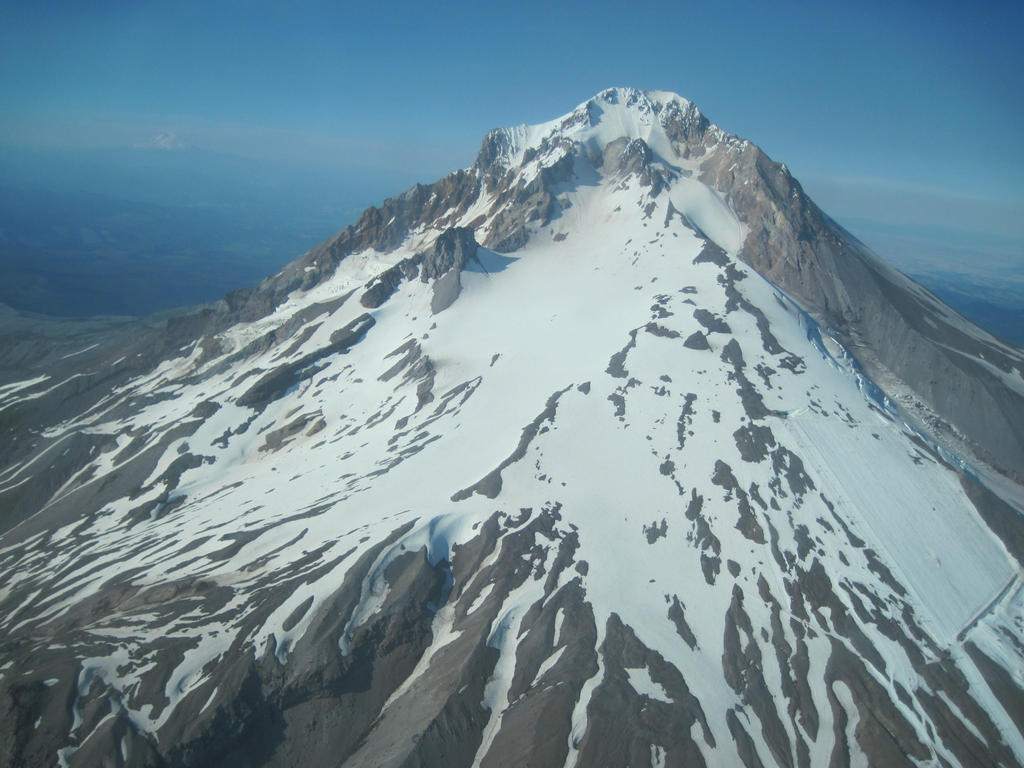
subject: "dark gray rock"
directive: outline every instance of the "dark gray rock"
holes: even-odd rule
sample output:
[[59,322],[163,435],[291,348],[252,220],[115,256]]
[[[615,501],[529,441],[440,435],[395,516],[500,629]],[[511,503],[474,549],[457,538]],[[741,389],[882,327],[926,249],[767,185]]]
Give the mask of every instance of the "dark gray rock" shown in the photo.
[[733,435],[741,457],[745,461],[755,463],[760,462],[768,456],[769,448],[775,446],[775,439],[770,427],[749,423],[736,430]]
[[[652,745],[664,750],[667,765],[706,765],[702,750],[716,745],[699,702],[680,673],[658,654],[643,645],[632,630],[614,613],[607,623],[602,653],[605,665],[604,676],[588,709],[589,726],[578,749],[580,765],[650,765]],[[664,689],[670,700],[665,701],[637,693],[630,684],[627,669],[646,668],[650,677]],[[703,743],[699,746],[690,734],[695,732]]]
[[522,459],[526,454],[527,448],[538,433],[543,423],[547,421],[553,421],[556,414],[558,399],[573,387],[570,386],[555,392],[548,399],[543,410],[532,422],[524,427],[518,443],[514,451],[493,470],[471,487],[456,492],[452,497],[452,501],[461,501],[476,493],[483,495],[489,498],[495,498],[500,492],[502,487],[501,472],[509,465]]
[[475,261],[478,247],[472,229],[467,227],[450,228],[443,232],[437,239],[432,250],[422,256],[421,280],[425,282],[442,276],[451,270],[462,271],[470,262]]
[[371,309],[379,307],[395,292],[404,280],[414,279],[419,271],[419,265],[423,257],[419,255],[410,259],[404,259],[367,283],[363,294],[360,298],[360,303],[365,307]]
[[344,354],[353,346],[363,339],[375,322],[372,316],[365,313],[343,327],[333,332],[330,338],[330,344],[320,349],[305,355],[298,360],[281,366],[265,374],[235,401],[240,405],[260,410],[270,402],[281,397],[291,388],[315,375],[323,366],[320,361],[335,354]]
[[695,319],[711,333],[718,333],[731,334],[731,330],[728,324],[722,319],[716,316],[711,312],[702,308],[694,309],[693,315]]
[[696,331],[685,339],[684,346],[691,349],[698,350],[710,350],[710,345],[706,336],[701,331]]

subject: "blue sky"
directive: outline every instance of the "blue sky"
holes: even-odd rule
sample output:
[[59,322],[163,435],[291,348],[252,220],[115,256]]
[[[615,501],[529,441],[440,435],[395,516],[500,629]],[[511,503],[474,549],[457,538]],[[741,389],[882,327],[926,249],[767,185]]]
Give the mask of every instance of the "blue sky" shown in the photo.
[[489,127],[554,118],[608,85],[672,90],[692,100],[722,128],[751,139],[788,166],[826,210],[856,228],[883,225],[913,236],[945,229],[981,233],[1012,258],[1024,240],[1024,3],[876,2],[543,2],[360,3],[253,0],[246,2],[34,2],[0,3],[0,148],[190,147],[300,167],[386,173],[403,184],[434,179],[470,162]]

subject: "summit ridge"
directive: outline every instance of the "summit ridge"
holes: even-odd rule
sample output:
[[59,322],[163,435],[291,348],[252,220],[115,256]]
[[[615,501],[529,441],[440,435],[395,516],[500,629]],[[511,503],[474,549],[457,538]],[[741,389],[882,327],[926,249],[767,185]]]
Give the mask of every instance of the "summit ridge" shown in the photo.
[[525,125],[497,129],[489,133],[485,143],[492,139],[502,148],[497,158],[485,157],[484,163],[499,159],[506,167],[522,164],[525,153],[541,151],[544,147],[557,144],[557,139],[581,142],[591,150],[600,152],[610,143],[618,139],[640,139],[649,145],[654,142],[662,159],[679,160],[679,146],[673,147],[673,135],[678,143],[685,126],[697,126],[701,131],[709,129],[725,137],[718,127],[711,126],[695,106],[677,94],[659,91],[641,91],[631,88],[611,88],[603,91],[579,105],[571,112],[558,119],[535,125]]

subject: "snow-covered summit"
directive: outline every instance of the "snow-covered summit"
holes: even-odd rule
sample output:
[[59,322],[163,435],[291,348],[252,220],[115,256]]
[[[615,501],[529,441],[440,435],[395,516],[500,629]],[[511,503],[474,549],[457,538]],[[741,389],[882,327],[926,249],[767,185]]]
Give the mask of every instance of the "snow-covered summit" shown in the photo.
[[[815,207],[786,169],[752,145],[714,129],[692,104],[672,94],[612,88],[548,124],[492,132],[476,165],[391,198],[266,282],[144,337],[25,355],[30,339],[3,353],[0,374],[0,750],[3,765],[497,766],[860,765],[1023,766],[1024,517],[1010,470],[1024,472],[1021,352],[986,338],[876,260]],[[939,440],[948,422],[1009,469],[1004,477],[957,461]],[[945,419],[918,429],[899,393],[912,391]]]
[[495,162],[505,168],[515,167],[559,146],[581,145],[590,150],[599,152],[617,140],[623,139],[627,142],[637,139],[643,140],[662,161],[674,162],[686,156],[686,143],[702,136],[709,129],[724,136],[722,132],[710,123],[693,103],[674,93],[663,91],[644,91],[632,88],[609,88],[584,101],[569,113],[548,122],[495,129],[486,136],[477,164],[486,167]]

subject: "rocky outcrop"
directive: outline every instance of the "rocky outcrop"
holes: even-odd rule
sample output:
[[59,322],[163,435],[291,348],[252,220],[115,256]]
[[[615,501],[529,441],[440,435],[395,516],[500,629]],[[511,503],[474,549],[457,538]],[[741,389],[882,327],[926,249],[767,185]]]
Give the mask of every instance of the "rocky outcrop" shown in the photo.
[[422,257],[418,255],[412,258],[405,259],[372,279],[365,285],[365,291],[360,298],[360,303],[369,309],[374,309],[379,307],[387,301],[404,281],[413,279],[417,276]]
[[461,271],[472,262],[480,263],[476,255],[478,247],[472,228],[458,227],[446,230],[438,236],[430,250],[405,259],[375,277],[366,284],[364,292],[360,298],[360,303],[367,308],[374,309],[384,304],[404,281],[414,279],[419,276],[423,283],[433,281],[434,296],[431,304],[433,314],[443,311],[455,301],[461,290]]
[[437,238],[431,251],[423,257],[423,265],[421,279],[424,282],[441,277],[451,270],[460,271],[475,260],[478,246],[474,238],[473,229],[466,227],[457,227],[445,231]]
[[471,262],[479,262],[476,255],[478,246],[474,238],[472,229],[465,227],[448,229],[437,239],[431,252],[424,256],[421,278],[424,282],[434,279],[431,312],[437,314],[447,308],[457,299],[461,289],[461,272]]

